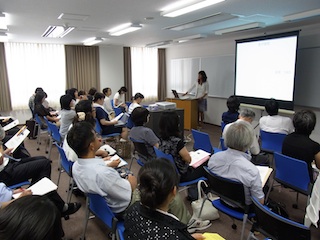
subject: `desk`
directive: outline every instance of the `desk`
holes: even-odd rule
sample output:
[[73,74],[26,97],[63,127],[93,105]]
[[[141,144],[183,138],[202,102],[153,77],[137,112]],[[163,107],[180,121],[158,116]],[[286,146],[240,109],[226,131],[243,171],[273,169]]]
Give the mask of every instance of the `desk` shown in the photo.
[[[157,136],[159,139],[160,137],[159,131],[160,133],[159,127],[159,123],[161,115],[165,110],[158,110],[154,111],[150,111],[150,117],[149,122],[144,126],[151,128]],[[175,110],[177,113],[180,118],[180,131],[182,135],[182,139],[184,139],[184,110],[182,109],[175,109]],[[173,111],[175,111],[174,110],[170,110]]]
[[184,129],[189,130],[193,129],[197,129],[198,121],[198,100],[196,99],[189,99],[185,100],[173,98],[167,98],[166,101],[176,103],[176,107],[184,109],[184,116],[185,114],[184,123]]

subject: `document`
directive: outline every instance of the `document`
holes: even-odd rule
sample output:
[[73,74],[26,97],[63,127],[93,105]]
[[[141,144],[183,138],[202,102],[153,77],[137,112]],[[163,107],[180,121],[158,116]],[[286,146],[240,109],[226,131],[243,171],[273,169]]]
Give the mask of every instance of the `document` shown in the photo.
[[102,146],[101,145],[100,150],[102,150],[108,152],[108,155],[111,156],[112,156],[116,154],[116,150],[114,149],[110,146],[106,144]]
[[209,160],[211,154],[203,150],[199,149],[197,151],[193,151],[189,152],[189,153],[191,157],[191,162],[192,163],[188,164],[194,168],[196,168],[198,167],[205,162]]
[[[33,185],[30,187],[26,189],[32,191],[32,195],[44,195],[48,193],[57,189],[57,185],[50,180],[49,178],[45,177],[44,177]],[[21,193],[16,193],[15,195],[14,193],[12,197],[16,199],[17,198],[19,197]]]
[[113,120],[117,120],[117,121],[122,117],[124,113],[120,113],[120,114],[116,116]]
[[108,165],[110,163],[115,160],[120,159],[120,162],[118,166],[116,167],[119,168],[128,164],[126,161],[121,158],[116,154],[113,156],[112,156],[110,160],[105,161],[105,164]]
[[12,152],[14,152],[18,146],[22,143],[29,134],[31,132],[25,127],[27,126],[23,126],[10,140],[5,143],[5,146],[8,148],[13,148]]
[[[3,127],[4,131],[7,131],[11,129],[19,124],[19,120],[18,119],[14,120],[9,116],[10,117],[4,117],[6,118],[1,117],[0,120],[3,119],[1,120],[7,119],[9,118],[10,120],[9,121],[10,123],[4,126]],[[1,122],[4,123],[6,122]],[[11,119],[11,123],[10,121]]]
[[255,166],[258,168],[260,175],[262,183],[262,186],[263,188],[266,183],[269,177],[273,170],[274,169],[267,167],[269,166]]

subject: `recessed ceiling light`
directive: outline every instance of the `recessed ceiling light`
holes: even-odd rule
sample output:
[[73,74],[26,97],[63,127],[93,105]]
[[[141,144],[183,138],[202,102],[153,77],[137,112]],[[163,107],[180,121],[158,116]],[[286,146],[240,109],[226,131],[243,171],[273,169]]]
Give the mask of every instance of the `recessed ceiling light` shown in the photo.
[[75,29],[75,27],[63,26],[55,26],[51,25],[53,26],[49,26],[46,30],[42,35],[42,37],[58,38],[62,38],[73,30]]
[[104,39],[100,37],[97,37],[88,39],[86,41],[85,40],[83,44],[86,46],[91,46],[99,43],[103,41],[104,41]]

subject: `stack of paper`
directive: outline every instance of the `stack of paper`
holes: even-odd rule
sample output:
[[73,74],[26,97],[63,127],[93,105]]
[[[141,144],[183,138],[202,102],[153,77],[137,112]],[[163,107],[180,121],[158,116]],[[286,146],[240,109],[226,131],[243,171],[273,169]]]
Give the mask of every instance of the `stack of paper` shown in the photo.
[[273,170],[274,169],[267,167],[269,166],[255,166],[258,168],[260,175],[262,183],[262,186],[263,188],[266,183],[269,177]]
[[189,152],[191,157],[191,162],[192,163],[188,164],[194,168],[196,168],[198,167],[205,162],[210,158],[210,153],[207,152],[203,150],[199,149],[197,151],[193,151]]
[[[43,195],[48,193],[57,189],[57,185],[50,180],[49,178],[45,177],[44,177],[26,190],[31,190],[33,195]],[[21,195],[21,191],[20,193],[13,194],[13,196],[12,197],[16,199],[17,198]]]

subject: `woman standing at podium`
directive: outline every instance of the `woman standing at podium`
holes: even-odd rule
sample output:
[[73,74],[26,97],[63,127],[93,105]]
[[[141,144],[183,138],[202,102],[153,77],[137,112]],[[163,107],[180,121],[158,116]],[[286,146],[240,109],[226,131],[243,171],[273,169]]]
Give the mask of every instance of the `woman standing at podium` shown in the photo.
[[188,94],[192,89],[196,88],[195,94],[195,98],[198,99],[198,125],[201,126],[202,122],[203,124],[204,116],[204,112],[207,111],[207,99],[209,88],[209,86],[207,80],[207,76],[205,72],[204,71],[200,71],[198,74],[198,80],[192,86],[184,95]]

